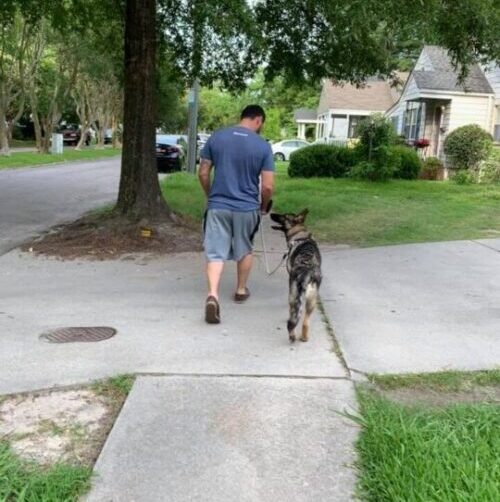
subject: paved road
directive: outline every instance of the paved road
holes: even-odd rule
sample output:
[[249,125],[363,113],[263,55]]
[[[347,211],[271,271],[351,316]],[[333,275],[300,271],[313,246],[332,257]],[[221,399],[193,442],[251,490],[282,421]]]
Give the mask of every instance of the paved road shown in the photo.
[[53,226],[76,218],[91,209],[113,201],[116,197],[118,188],[120,165],[120,158],[116,158],[90,162],[67,163],[55,166],[0,171],[0,255],[16,247],[24,241]]

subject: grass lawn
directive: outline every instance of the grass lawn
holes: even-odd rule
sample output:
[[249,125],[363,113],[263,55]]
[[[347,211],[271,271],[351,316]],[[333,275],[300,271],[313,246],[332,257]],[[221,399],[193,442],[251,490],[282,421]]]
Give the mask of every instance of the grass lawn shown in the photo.
[[[309,179],[290,179],[286,173],[287,163],[278,163],[275,198],[275,211],[298,211],[305,207],[310,208],[307,224],[321,242],[341,243],[359,246],[370,246],[402,243],[496,237],[500,237],[500,185],[460,185],[450,182],[414,181],[393,180],[386,183],[363,182],[346,179],[315,178]],[[202,217],[205,202],[196,177],[182,173],[177,173],[163,180],[162,188],[167,200],[176,211],[186,213],[198,220]]]
[[35,147],[36,145],[36,141],[34,140],[19,140],[13,139],[10,144],[11,149],[12,148],[18,148],[22,147],[26,148]]
[[0,169],[28,167],[35,167],[41,165],[64,162],[70,161],[87,160],[92,160],[116,156],[121,154],[121,149],[116,149],[108,148],[101,150],[90,148],[79,151],[73,149],[65,148],[64,153],[60,155],[44,154],[33,152],[25,152],[13,153],[8,157],[4,157],[0,156]]
[[[358,489],[361,500],[372,502],[488,502],[500,499],[500,405],[491,403],[453,404],[442,407],[419,405],[408,406],[387,399],[376,391],[361,386],[358,390],[361,431],[357,444],[359,477]],[[466,388],[472,381],[477,386],[499,384],[499,371],[464,374],[450,373],[403,378],[398,381],[402,388],[410,385],[424,386],[428,382],[434,390],[439,383],[439,392],[447,392],[451,389]],[[391,388],[396,387],[398,380],[395,376],[390,381]]]
[[92,471],[90,467],[74,466],[61,464],[48,468],[43,468],[33,463],[22,461],[13,453],[5,442],[0,441],[0,501],[24,501],[28,502],[57,501],[77,501],[80,495],[86,492],[89,488]]

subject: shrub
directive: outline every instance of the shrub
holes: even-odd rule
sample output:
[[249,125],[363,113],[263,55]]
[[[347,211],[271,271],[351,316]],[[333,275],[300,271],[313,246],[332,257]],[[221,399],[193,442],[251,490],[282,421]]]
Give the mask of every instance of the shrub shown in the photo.
[[459,185],[468,184],[474,183],[476,181],[473,172],[470,171],[466,169],[461,169],[456,171],[452,177],[452,180]]
[[458,128],[450,133],[446,138],[444,145],[444,151],[454,169],[477,169],[481,161],[486,159],[491,151],[492,147],[492,136],[477,125],[472,124]]
[[478,183],[500,183],[500,149],[495,149],[491,156],[480,164],[478,175]]
[[422,163],[418,155],[415,150],[409,147],[397,145],[389,147],[388,152],[388,162],[392,165],[393,171],[393,175],[395,178],[406,179],[416,179],[419,175],[421,169]]
[[442,163],[438,158],[434,157],[428,157],[423,162],[419,177],[425,180],[437,180],[440,172],[444,167]]
[[381,114],[373,114],[368,117],[360,121],[357,127],[357,131],[360,141],[360,148],[366,160],[378,162],[376,158],[380,149],[396,143],[396,135],[393,127],[391,121]]
[[361,161],[352,168],[351,173],[351,177],[358,180],[381,181],[385,181],[392,177],[393,171],[392,166],[388,163],[379,163],[367,161]]
[[347,175],[350,169],[356,163],[356,150],[349,148],[323,144],[319,144],[299,149],[291,154],[288,170],[289,177],[342,177]]

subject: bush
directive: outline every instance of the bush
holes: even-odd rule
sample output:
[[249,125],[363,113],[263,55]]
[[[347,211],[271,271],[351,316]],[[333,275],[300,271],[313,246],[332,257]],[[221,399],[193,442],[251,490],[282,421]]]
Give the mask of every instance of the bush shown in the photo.
[[288,170],[289,177],[330,177],[339,178],[347,175],[350,169],[356,162],[356,150],[351,148],[328,145],[318,144],[299,149],[291,154]]
[[379,163],[366,161],[362,161],[353,167],[351,171],[351,177],[358,180],[381,181],[386,181],[392,177],[393,173],[393,169],[389,163]]
[[474,174],[470,171],[466,169],[460,169],[462,170],[457,170],[452,177],[452,180],[459,185],[468,184],[474,183],[476,180]]
[[383,114],[373,114],[368,117],[360,121],[356,129],[360,141],[359,145],[365,159],[371,162],[373,161],[377,162],[377,156],[383,154],[380,149],[396,143],[397,137],[391,122]]
[[439,176],[440,171],[444,169],[442,162],[438,158],[434,157],[427,157],[424,161],[419,175],[420,179],[429,180],[437,180]]
[[478,179],[479,183],[500,183],[500,149],[495,148],[489,158],[481,163],[479,169],[478,175]]
[[392,166],[394,178],[407,179],[409,180],[418,178],[422,165],[422,163],[416,151],[410,147],[397,145],[389,147],[388,152],[388,161]]
[[492,136],[477,125],[472,124],[458,128],[450,133],[446,138],[444,145],[444,151],[450,162],[452,168],[460,170],[465,169],[477,169],[481,161],[486,159],[491,151],[492,147]]

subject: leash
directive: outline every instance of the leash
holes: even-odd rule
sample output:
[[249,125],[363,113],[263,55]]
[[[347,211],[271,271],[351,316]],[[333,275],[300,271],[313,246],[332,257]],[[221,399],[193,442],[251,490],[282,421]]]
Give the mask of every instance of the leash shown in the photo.
[[[270,271],[266,245],[265,243],[263,227],[263,216],[259,225],[260,229],[260,233],[263,252],[264,258],[265,267],[267,275],[270,276],[274,274],[280,268],[287,257],[288,256],[288,252],[285,253],[277,267]],[[268,215],[272,208],[273,202],[271,199],[268,204],[266,209],[266,213],[264,216]]]
[[269,266],[266,247],[265,242],[262,222],[261,221],[260,227],[260,231],[264,260],[266,272],[268,276],[272,276],[282,265],[286,259],[288,255],[288,252],[284,253],[284,254],[277,267],[275,268],[271,271],[269,270]]

